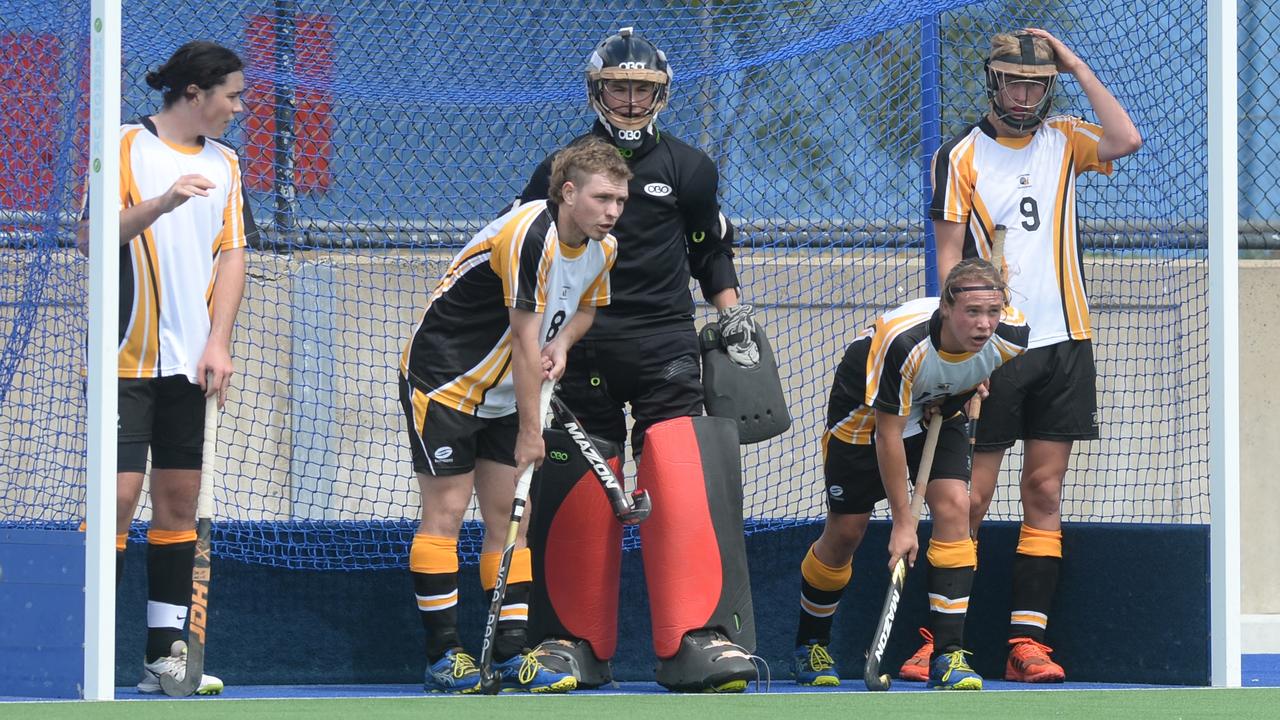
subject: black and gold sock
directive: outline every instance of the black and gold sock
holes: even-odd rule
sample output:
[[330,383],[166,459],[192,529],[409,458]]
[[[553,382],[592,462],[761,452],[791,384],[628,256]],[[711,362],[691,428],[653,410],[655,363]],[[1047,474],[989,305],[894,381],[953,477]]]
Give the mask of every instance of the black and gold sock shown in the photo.
[[839,601],[851,578],[852,570],[851,560],[839,568],[827,565],[817,558],[811,545],[800,565],[802,578],[800,603],[801,607],[796,638],[796,647],[812,643],[829,644],[832,624]]
[[[506,582],[506,590],[500,612],[494,648],[494,661],[502,662],[522,653],[528,644],[527,635],[529,605],[532,583],[531,551],[527,548],[514,551]],[[480,562],[481,581],[487,597],[491,598],[497,579],[502,552],[481,553]]]
[[933,659],[942,654],[963,649],[964,626],[972,587],[976,560],[976,553],[973,541],[968,538],[949,542],[931,539],[928,549],[928,593],[930,606],[929,623],[934,642]]
[[457,627],[458,571],[457,540],[453,538],[415,533],[411,546],[410,567],[416,601],[426,638],[425,648],[428,664],[436,663],[449,649],[460,647]]
[[1012,597],[1012,609],[1010,620],[1009,638],[1027,638],[1044,643],[1048,616],[1055,593],[1060,570],[1062,554],[1061,530],[1052,531],[1036,529],[1024,523],[1021,527],[1019,542],[1013,566]]
[[161,657],[170,655],[173,642],[182,639],[191,601],[193,564],[196,538],[195,528],[181,531],[149,530],[147,554],[148,586],[146,662],[150,663]]
[[122,582],[125,563],[125,557],[127,545],[127,533],[121,533],[116,535],[115,542],[116,556],[115,554],[116,566],[116,587],[119,588]]

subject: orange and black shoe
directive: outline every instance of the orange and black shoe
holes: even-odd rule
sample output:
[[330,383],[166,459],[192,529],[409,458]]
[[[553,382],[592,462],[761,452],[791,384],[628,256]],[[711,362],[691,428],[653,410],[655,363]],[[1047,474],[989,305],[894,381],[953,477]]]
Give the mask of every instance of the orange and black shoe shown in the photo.
[[1051,648],[1030,638],[1012,638],[1009,642],[1012,647],[1007,661],[1005,677],[1006,681],[1033,683],[1060,683],[1065,681],[1065,670],[1050,658]]
[[932,634],[926,628],[920,628],[919,633],[926,640],[916,653],[903,664],[898,673],[898,677],[903,680],[917,682],[927,682],[929,678],[930,662],[934,647]]

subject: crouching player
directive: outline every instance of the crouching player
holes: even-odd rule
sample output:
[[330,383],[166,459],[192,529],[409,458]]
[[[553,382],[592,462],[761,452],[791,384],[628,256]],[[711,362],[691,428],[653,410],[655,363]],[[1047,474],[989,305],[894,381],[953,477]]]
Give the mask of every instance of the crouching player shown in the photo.
[[[474,658],[462,649],[457,630],[457,537],[474,488],[485,529],[480,566],[483,588],[491,592],[496,582],[517,477],[525,466],[540,463],[545,453],[538,394],[543,379],[558,379],[564,371],[567,351],[592,323],[595,308],[610,302],[609,272],[616,258],[616,239],[609,233],[622,211],[631,173],[615,149],[599,139],[578,144],[560,153],[552,169],[550,199],[523,204],[489,224],[458,253],[431,294],[427,306],[401,358],[399,386],[422,503],[421,523],[410,548],[410,566],[417,604],[426,633],[425,689],[436,692],[472,692],[478,686],[479,672]],[[549,671],[526,646],[531,564],[522,531],[511,566],[495,644],[495,668],[506,691],[563,692],[577,687],[573,675]]]
[[959,262],[945,280],[941,298],[916,299],[883,316],[849,346],[837,370],[829,400],[827,427],[823,436],[824,470],[829,510],[822,533],[801,562],[801,606],[794,663],[795,680],[801,685],[838,686],[837,666],[828,649],[831,625],[841,594],[851,578],[853,556],[863,538],[874,505],[887,497],[892,515],[889,568],[903,557],[914,566],[918,545],[907,482],[913,479],[923,451],[925,417],[941,411],[944,419],[925,496],[934,524],[928,549],[930,618],[935,650],[930,662],[929,687],[944,689],[982,689],[982,678],[969,667],[961,640],[977,554],[969,532],[969,456],[963,405],[996,368],[1024,352],[1030,332],[1020,312],[1006,306],[1006,285],[990,262],[975,258]]

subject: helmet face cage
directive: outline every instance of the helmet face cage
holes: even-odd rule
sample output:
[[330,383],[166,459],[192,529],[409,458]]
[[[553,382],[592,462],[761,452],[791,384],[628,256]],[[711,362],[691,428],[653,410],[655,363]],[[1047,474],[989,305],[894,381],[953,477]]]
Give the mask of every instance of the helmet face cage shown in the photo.
[[[1001,122],[1019,131],[1029,131],[1039,126],[1047,116],[1052,104],[1053,94],[1056,87],[1057,70],[1054,58],[1038,58],[1035,51],[1035,38],[1028,33],[1020,32],[1013,35],[1018,41],[1018,51],[1014,53],[1003,53],[988,60],[984,65],[987,78],[987,92],[992,110]],[[1042,92],[1034,104],[1008,107],[1002,105],[999,99],[1000,92],[1019,84],[1038,87]],[[1026,97],[1034,97],[1035,90],[1029,87]],[[1022,114],[1021,118],[1015,117],[1015,113]]]
[[[1045,119],[1051,109],[1054,91],[1056,87],[1056,77],[1025,77],[987,68],[987,90],[992,110],[1001,122],[1019,131],[1029,131],[1039,126]],[[1002,91],[1020,84],[1042,88],[1042,94],[1036,103],[1028,105],[1012,104],[1011,108],[1001,104],[999,96]],[[1028,89],[1028,97],[1034,97],[1034,90]],[[1015,117],[1015,113],[1021,114],[1023,117]]]
[[[646,131],[650,131],[655,118],[667,103],[671,74],[665,55],[648,41],[632,33],[631,28],[623,28],[618,34],[610,37],[599,44],[589,57],[586,70],[586,80],[589,104],[609,131],[615,144],[620,148],[633,149],[641,145]],[[649,83],[652,91],[645,97],[637,97],[637,83]],[[609,91],[611,87],[624,82],[627,89],[624,94]]]

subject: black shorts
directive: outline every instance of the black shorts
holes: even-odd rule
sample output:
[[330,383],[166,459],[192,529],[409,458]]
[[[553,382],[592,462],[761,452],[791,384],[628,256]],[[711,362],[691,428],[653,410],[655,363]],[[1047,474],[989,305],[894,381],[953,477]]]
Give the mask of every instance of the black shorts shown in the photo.
[[205,401],[203,390],[183,375],[156,378],[118,379],[118,472],[145,472],[146,446],[150,447],[153,469],[200,469],[202,460]]
[[[871,512],[876,504],[887,497],[879,470],[874,443],[866,445],[848,444],[825,432],[823,441],[825,486],[829,512],[837,514],[861,514]],[[930,474],[930,481],[937,479],[959,479],[968,482],[971,473],[968,441],[965,418],[960,415],[943,422]],[[904,440],[910,479],[914,480],[922,454],[926,433],[921,432]]]
[[425,393],[413,387],[404,376],[399,375],[400,396],[408,427],[408,439],[415,472],[439,476],[459,475],[474,470],[476,459],[481,458],[515,467],[514,451],[519,427],[518,412],[497,418],[483,418],[459,411],[428,399]]
[[673,418],[703,415],[703,388],[701,383],[698,336],[690,329],[683,329],[643,337],[600,340],[581,340],[572,347],[568,355],[566,372],[560,382],[559,398],[566,403],[588,432],[624,446],[626,437],[624,405],[629,403],[633,420],[632,451],[635,456],[641,452],[644,433],[652,424]]
[[990,394],[983,402],[981,415],[977,430],[977,451],[1007,450],[1019,439],[1066,441],[1098,439],[1099,435],[1097,418],[1096,373],[1091,340],[1069,340],[1033,349],[996,370],[991,379]]

